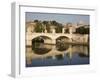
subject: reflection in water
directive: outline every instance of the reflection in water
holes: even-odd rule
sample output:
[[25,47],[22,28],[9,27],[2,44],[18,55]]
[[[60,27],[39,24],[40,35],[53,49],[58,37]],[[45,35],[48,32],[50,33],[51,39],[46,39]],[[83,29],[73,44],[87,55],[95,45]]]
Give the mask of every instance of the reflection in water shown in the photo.
[[43,66],[49,66],[64,65],[70,65],[85,64],[89,64],[89,46],[78,45],[66,44],[61,44],[53,45],[41,43],[34,43],[32,47],[26,47],[26,67],[30,67]]
[[44,43],[36,43],[32,46],[32,51],[33,49],[34,53],[39,54],[41,55],[49,52],[49,50],[50,52],[52,48],[51,47],[53,46],[49,45],[44,45]]
[[58,51],[64,51],[69,48],[69,47],[68,43],[66,46],[64,43],[57,43],[56,48]]
[[62,60],[63,58],[62,54],[58,55],[55,56],[57,60]]
[[85,55],[84,53],[80,53],[79,56],[82,57],[89,57],[89,55]]

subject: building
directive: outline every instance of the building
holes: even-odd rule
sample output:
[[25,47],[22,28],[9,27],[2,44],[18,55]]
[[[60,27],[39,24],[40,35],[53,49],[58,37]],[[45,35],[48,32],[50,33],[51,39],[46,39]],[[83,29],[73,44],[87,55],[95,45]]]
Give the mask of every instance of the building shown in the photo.
[[29,33],[33,33],[36,26],[36,23],[34,22],[26,22],[26,32]]

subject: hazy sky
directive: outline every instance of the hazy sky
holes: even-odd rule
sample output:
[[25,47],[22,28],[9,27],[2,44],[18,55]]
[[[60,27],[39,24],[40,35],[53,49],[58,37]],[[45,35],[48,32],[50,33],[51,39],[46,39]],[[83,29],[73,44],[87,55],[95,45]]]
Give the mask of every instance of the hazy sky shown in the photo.
[[45,20],[50,21],[54,20],[60,23],[63,23],[64,24],[68,22],[75,23],[81,22],[80,21],[85,23],[88,24],[89,24],[89,18],[90,16],[89,15],[85,15],[73,14],[62,14],[48,13],[38,13],[30,12],[26,12],[26,21],[32,21],[37,19],[38,20],[44,21]]

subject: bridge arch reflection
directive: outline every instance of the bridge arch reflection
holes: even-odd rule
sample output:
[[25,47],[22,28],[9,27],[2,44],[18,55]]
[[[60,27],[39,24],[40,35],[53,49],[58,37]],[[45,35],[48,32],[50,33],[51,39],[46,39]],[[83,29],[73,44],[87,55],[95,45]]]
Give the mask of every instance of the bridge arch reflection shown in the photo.
[[[53,59],[54,61],[55,59],[59,59],[59,60],[64,58],[64,56],[68,57],[71,60],[72,59],[73,55],[76,55],[77,54],[78,56],[80,56],[80,57],[88,57],[89,55],[88,49],[87,46],[81,46],[81,49],[80,46],[72,46],[72,45],[68,45],[68,47],[67,46],[65,50],[61,51],[57,49],[57,46],[52,46],[50,51],[47,52],[48,53],[42,54],[41,55],[36,53],[34,50],[32,50],[32,48],[29,47],[29,48],[27,48],[27,50],[26,50],[26,56],[27,58],[26,59],[27,59],[27,64],[31,64],[32,63],[32,60],[42,60],[42,59],[47,59],[47,58]],[[47,46],[47,45],[46,45]],[[77,53],[78,53],[78,54]]]

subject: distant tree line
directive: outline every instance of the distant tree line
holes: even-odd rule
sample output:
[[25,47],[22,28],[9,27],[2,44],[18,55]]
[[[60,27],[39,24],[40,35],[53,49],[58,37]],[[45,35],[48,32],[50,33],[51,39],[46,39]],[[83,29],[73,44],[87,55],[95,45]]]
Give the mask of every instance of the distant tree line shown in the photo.
[[53,28],[56,30],[56,33],[61,33],[62,31],[63,26],[64,27],[62,24],[55,21],[43,21],[43,22],[36,20],[33,21],[36,23],[35,31],[38,32],[44,32],[46,28],[47,32],[51,33],[50,32],[50,29]]
[[[58,33],[62,33],[62,28],[64,27],[63,24],[60,23],[54,20],[52,21],[44,21],[34,20],[34,21],[36,24],[35,28],[35,32],[44,32],[45,30],[46,29],[48,33],[50,33],[52,28],[54,28],[57,34]],[[89,34],[89,27],[85,28],[85,26],[80,26],[82,27],[77,28],[75,33],[84,34]],[[72,28],[72,23],[68,23],[67,26],[67,27],[71,26]],[[69,31],[66,27],[65,33],[69,33]]]
[[84,34],[89,34],[90,33],[89,30],[89,26],[88,28],[84,28],[86,27],[84,26],[77,28],[75,33]]

